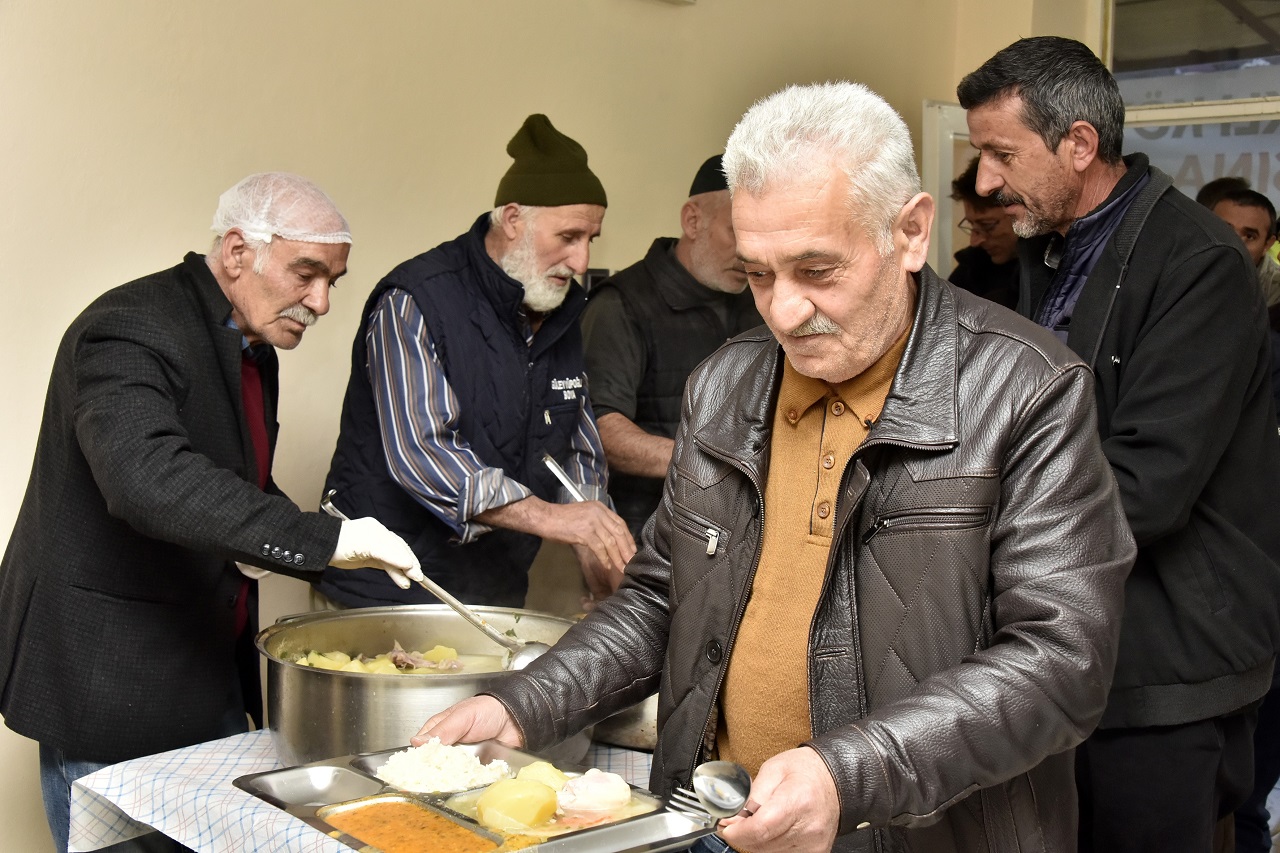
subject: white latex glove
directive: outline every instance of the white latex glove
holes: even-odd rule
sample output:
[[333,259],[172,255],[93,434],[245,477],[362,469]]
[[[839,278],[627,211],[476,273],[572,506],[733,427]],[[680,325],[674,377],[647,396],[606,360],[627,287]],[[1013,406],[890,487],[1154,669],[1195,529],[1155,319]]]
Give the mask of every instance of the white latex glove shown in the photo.
[[374,518],[367,517],[342,521],[336,549],[329,565],[342,569],[373,568],[384,570],[401,589],[408,589],[411,581],[423,581],[419,561],[405,541]]

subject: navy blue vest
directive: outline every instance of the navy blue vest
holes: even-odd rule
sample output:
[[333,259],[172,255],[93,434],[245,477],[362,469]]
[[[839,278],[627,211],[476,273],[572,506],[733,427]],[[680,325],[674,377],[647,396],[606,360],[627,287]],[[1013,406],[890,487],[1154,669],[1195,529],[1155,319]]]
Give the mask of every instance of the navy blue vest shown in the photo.
[[[457,430],[486,466],[499,468],[544,500],[555,502],[560,486],[540,460],[544,449],[564,464],[568,457],[585,382],[579,319],[586,298],[575,283],[560,308],[548,315],[528,347],[521,330],[522,286],[503,272],[484,250],[489,214],[483,214],[466,234],[399,265],[375,287],[365,306],[353,347],[352,368],[342,411],[341,430],[325,486],[337,490],[335,504],[351,517],[373,516],[404,538],[421,560],[423,571],[463,602],[521,607],[527,591],[527,572],[540,546],[539,537],[498,528],[467,544],[458,544],[454,531],[408,494],[389,474],[367,371],[366,336],[371,313],[382,294],[393,287],[411,295],[424,317],[438,357],[461,410]],[[326,596],[349,606],[432,602],[436,599],[417,586],[402,592],[379,570],[344,570],[328,567],[318,587]],[[564,389],[566,380],[583,382],[571,397]]]

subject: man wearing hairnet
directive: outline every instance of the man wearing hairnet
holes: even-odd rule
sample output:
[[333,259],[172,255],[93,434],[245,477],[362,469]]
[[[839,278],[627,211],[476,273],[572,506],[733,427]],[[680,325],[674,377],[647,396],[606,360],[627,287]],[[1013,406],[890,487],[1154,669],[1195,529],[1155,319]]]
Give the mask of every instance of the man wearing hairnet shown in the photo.
[[[345,521],[297,508],[270,480],[277,430],[277,347],[291,350],[328,306],[328,289],[345,272],[351,238],[346,221],[323,191],[294,174],[270,173],[249,176],[222,195],[213,223],[216,238],[207,257],[190,252],[179,265],[107,291],[75,320],[63,338],[54,362],[30,482],[0,570],[0,710],[8,727],[39,742],[43,796],[57,851],[67,850],[70,782],[111,763],[246,731],[248,714],[261,724],[259,674],[252,641],[256,630],[256,579],[263,569],[306,579],[328,566],[380,568],[402,586],[422,575],[407,544],[371,517]],[[171,850],[172,842],[151,834],[118,849]]]
[[[607,197],[580,144],[557,130],[543,114],[530,115],[506,147],[514,162],[498,185],[494,209],[479,216],[468,232],[396,267],[378,283],[366,304],[355,343],[339,438],[325,487],[337,490],[334,503],[348,514],[373,515],[410,542],[426,573],[463,602],[520,607],[525,603],[529,569],[544,538],[573,546],[590,594],[603,598],[615,589],[635,547],[625,522],[599,499],[572,503],[544,462],[548,454],[588,498],[606,499],[605,459],[587,394],[579,319],[586,297],[572,278],[587,271],[591,241],[600,233]],[[379,573],[326,571],[317,590],[332,603],[354,607],[434,601],[422,589],[398,589]]]

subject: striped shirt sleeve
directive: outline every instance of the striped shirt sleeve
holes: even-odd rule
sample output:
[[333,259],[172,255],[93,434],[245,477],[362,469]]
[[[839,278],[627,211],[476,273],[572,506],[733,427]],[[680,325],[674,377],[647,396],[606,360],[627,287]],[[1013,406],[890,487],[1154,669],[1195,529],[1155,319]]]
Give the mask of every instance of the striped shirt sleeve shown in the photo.
[[[378,415],[382,443],[391,476],[415,499],[454,530],[462,543],[470,542],[493,528],[473,519],[478,514],[531,496],[530,489],[506,476],[500,468],[487,467],[458,432],[459,404],[440,364],[421,313],[411,296],[402,290],[390,289],[383,295],[372,313],[366,337],[369,375]],[[598,450],[600,443],[592,421],[590,433]],[[590,435],[581,439],[590,445]]]

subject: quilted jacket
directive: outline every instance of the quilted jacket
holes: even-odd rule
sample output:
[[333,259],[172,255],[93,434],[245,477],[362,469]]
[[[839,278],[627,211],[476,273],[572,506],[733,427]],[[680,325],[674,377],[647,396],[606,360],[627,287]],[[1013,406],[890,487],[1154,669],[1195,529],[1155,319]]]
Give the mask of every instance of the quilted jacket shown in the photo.
[[[927,267],[917,276],[918,298],[911,336],[879,421],[845,465],[824,591],[811,628],[808,666],[814,747],[833,775],[842,805],[837,851],[1075,851],[1076,818],[1071,749],[1092,730],[1103,712],[1116,655],[1124,582],[1136,551],[1096,435],[1091,372],[1047,331],[941,281]],[[718,696],[759,559],[772,418],[782,358],[778,343],[763,330],[738,337],[703,364],[691,378],[663,499],[621,588],[534,666],[489,691],[510,709],[531,749],[543,748],[659,688],[659,735],[650,786],[661,795],[684,783],[713,746]]]

